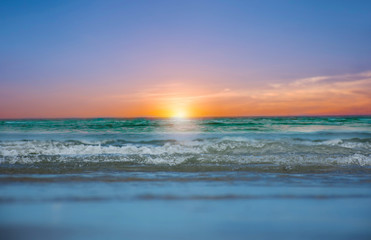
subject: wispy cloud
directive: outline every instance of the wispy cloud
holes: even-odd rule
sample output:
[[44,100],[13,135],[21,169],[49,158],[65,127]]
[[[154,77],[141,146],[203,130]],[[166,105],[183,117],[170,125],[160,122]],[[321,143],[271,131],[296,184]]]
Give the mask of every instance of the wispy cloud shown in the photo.
[[365,72],[364,72],[353,74],[336,75],[320,76],[311,77],[307,78],[299,79],[291,83],[290,84],[290,85],[295,86],[301,86],[318,83],[327,83],[346,82],[350,82],[364,80],[370,80],[371,78],[371,71],[367,71]]
[[321,76],[316,76],[294,80],[288,83],[282,83],[268,84],[264,87],[256,88],[250,88],[246,87],[237,89],[230,88],[212,89],[205,86],[189,86],[182,84],[160,85],[127,94],[113,97],[126,105],[145,104],[149,110],[158,106],[165,109],[167,105],[188,106],[199,109],[195,115],[220,115],[228,116],[245,115],[277,115],[326,114],[371,114],[371,71],[352,74]]

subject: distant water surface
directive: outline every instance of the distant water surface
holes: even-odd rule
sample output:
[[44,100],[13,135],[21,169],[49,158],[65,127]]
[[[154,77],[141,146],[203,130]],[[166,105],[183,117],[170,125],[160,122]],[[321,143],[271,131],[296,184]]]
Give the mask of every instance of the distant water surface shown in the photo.
[[2,239],[100,239],[104,236],[109,239],[280,239],[371,239],[371,117],[359,117],[307,117],[183,119],[72,119],[50,120],[0,120],[0,232]]

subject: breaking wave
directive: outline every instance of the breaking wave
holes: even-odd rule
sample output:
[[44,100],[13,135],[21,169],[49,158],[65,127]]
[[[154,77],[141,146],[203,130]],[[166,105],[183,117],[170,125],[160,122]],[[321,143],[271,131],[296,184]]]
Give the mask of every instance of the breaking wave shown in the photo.
[[136,164],[163,165],[171,166],[189,164],[193,165],[212,164],[264,164],[295,165],[344,165],[371,166],[371,138],[334,139],[326,140],[312,140],[296,138],[284,139],[252,139],[241,137],[223,137],[221,138],[202,138],[185,141],[172,139],[143,141],[131,141],[118,139],[97,141],[61,140],[34,140],[4,141],[0,142],[0,163],[17,164],[29,164],[41,162],[57,162],[61,163],[76,162],[94,163],[101,162],[123,162]]
[[0,173],[60,172],[99,171],[106,169],[114,171],[158,171],[225,171],[251,170],[256,171],[284,171],[292,169],[315,172],[331,169],[335,171],[346,168],[367,171],[371,170],[371,117],[304,117],[278,118],[230,118],[177,120],[171,119],[80,119],[0,121]]

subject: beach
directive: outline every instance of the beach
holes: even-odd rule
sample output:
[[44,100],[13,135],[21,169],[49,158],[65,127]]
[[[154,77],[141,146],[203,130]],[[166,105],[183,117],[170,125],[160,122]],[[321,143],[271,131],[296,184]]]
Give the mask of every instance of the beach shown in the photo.
[[210,239],[371,239],[371,118],[367,116],[331,117],[273,117],[172,119],[78,119],[0,120],[0,239]]

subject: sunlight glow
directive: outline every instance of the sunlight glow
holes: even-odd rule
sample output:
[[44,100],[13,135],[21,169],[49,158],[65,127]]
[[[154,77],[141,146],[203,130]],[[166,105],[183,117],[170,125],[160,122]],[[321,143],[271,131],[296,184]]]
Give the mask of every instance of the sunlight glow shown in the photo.
[[187,113],[186,111],[182,109],[177,109],[179,110],[174,111],[173,115],[171,117],[175,119],[182,119],[187,118]]

